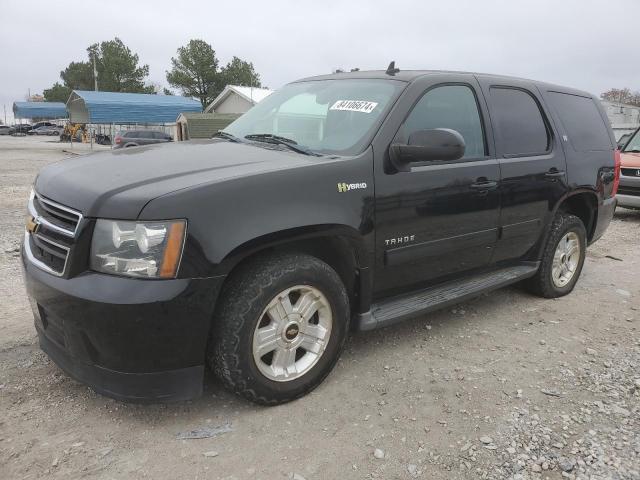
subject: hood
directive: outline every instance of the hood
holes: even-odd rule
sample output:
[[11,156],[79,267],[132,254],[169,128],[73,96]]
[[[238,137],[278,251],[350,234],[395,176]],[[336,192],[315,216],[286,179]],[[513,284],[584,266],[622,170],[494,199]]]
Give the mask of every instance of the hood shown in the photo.
[[624,168],[640,168],[640,153],[627,152],[621,154],[621,166]]
[[233,178],[308,165],[318,161],[317,157],[309,157],[293,152],[283,151],[247,144],[234,143],[218,139],[214,140],[181,142],[122,149],[71,158],[50,165],[41,170],[34,187],[38,193],[59,203],[81,211],[85,216],[122,219],[135,219],[146,204],[158,196],[205,183],[217,183]]

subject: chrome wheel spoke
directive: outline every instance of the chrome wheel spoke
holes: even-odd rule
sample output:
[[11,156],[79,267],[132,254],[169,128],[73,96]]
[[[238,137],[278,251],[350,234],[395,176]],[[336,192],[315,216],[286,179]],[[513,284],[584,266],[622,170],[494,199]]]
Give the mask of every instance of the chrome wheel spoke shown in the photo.
[[292,307],[288,295],[283,295],[273,301],[271,306],[267,309],[267,314],[272,321],[283,324],[287,322],[288,316],[292,311]]
[[296,303],[295,310],[301,317],[303,321],[307,321],[317,312],[321,305],[316,294],[311,291],[305,293],[300,297]]
[[255,332],[255,350],[257,355],[261,357],[274,350],[278,345],[278,330],[276,324],[271,324],[267,326],[259,329]]
[[325,341],[308,335],[307,334],[303,334],[302,340],[299,346],[305,350],[305,351],[310,352],[314,354],[318,354],[322,352],[325,347]]
[[327,334],[327,329],[321,325],[314,325],[310,324],[305,326],[303,331],[306,336],[311,337],[318,340],[324,340]]
[[278,377],[284,377],[286,378],[296,373],[296,349],[289,349],[283,347],[276,349],[272,360],[271,367],[274,373]]

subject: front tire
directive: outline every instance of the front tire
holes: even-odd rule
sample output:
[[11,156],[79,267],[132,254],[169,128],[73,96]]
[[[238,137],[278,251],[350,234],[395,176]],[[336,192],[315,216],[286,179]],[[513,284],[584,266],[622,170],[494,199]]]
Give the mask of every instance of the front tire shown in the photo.
[[586,254],[586,231],[583,223],[578,217],[565,213],[558,213],[553,221],[544,250],[540,267],[536,275],[527,281],[525,285],[530,292],[546,298],[557,298],[568,294],[573,290],[582,270]]
[[220,300],[214,316],[207,357],[210,366],[227,388],[256,403],[267,405],[281,404],[303,396],[320,384],[333,368],[343,347],[349,327],[349,302],[346,290],[339,276],[329,265],[314,257],[304,254],[277,254],[258,258],[243,265],[229,278],[220,295]]

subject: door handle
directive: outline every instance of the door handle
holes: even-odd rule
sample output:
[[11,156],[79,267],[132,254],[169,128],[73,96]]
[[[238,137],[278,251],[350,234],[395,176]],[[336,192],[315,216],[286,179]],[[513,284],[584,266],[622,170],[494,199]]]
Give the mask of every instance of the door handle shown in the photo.
[[469,185],[470,188],[477,190],[491,190],[496,188],[497,186],[497,182],[495,181],[491,181],[486,180],[482,181],[479,181],[475,183]]
[[545,177],[548,178],[554,179],[556,178],[560,178],[565,176],[565,171],[563,170],[559,170],[555,168],[551,169],[545,173]]

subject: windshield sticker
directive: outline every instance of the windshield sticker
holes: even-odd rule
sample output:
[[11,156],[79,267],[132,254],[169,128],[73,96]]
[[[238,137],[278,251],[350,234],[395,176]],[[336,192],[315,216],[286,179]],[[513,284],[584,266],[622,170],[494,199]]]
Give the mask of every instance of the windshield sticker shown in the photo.
[[330,110],[350,111],[366,113],[371,113],[375,109],[378,104],[377,102],[373,102],[356,100],[337,100],[330,108]]

